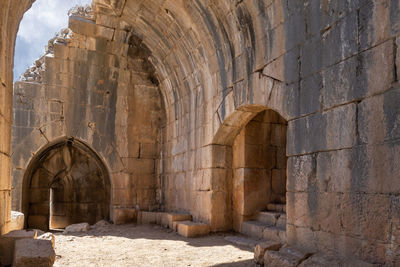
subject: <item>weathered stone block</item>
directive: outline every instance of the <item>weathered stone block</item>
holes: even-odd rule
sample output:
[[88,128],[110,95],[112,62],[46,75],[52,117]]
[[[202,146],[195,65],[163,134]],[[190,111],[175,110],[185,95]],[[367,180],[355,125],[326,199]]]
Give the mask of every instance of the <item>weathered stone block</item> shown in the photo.
[[[352,103],[347,105],[339,107],[324,113],[319,113],[289,122],[287,148],[288,155],[292,155],[310,153],[325,150],[339,149],[352,147],[356,140],[356,104]],[[342,130],[338,131],[338,126]]]
[[174,229],[173,224],[174,222],[185,221],[190,221],[192,220],[192,216],[190,214],[174,213],[167,213],[165,217],[164,215],[162,218],[162,224],[163,226],[167,226],[171,229]]
[[292,192],[302,192],[307,191],[310,184],[315,184],[316,178],[316,169],[317,165],[316,161],[315,156],[311,155],[307,155],[303,156],[299,156],[291,157],[288,160],[288,169],[287,174],[288,172],[287,183],[287,191]]
[[70,16],[69,19],[69,25],[68,27],[75,33],[91,37],[94,37],[96,34],[97,25],[92,21],[81,17],[74,16]]
[[177,227],[178,229],[178,233],[183,236],[186,237],[195,237],[207,235],[210,231],[210,226],[207,224],[189,221],[181,221],[183,222],[179,222]]
[[154,212],[140,211],[140,221],[138,221],[138,223],[145,224],[161,224],[163,215],[164,213],[166,216],[166,213],[158,212]]
[[101,26],[99,25],[97,25],[96,30],[96,37],[103,38],[108,40],[112,40],[114,35],[115,29]]
[[37,237],[37,231],[35,230],[21,230],[19,231],[12,231],[0,237],[0,264],[6,266],[12,264],[13,259],[14,255],[14,249],[16,240],[23,239],[33,239]]
[[36,266],[50,267],[54,265],[56,255],[52,245],[52,242],[48,240],[32,239],[24,239],[22,240],[17,240],[15,244],[14,262],[12,266],[19,267],[38,267]]

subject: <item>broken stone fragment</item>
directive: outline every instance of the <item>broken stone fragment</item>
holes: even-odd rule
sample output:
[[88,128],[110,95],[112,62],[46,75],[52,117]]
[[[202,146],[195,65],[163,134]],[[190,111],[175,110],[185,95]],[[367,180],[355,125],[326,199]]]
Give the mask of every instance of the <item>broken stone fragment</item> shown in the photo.
[[87,223],[81,223],[79,224],[73,224],[66,227],[63,233],[65,234],[69,233],[80,232],[86,232],[90,230],[90,225]]
[[56,255],[51,241],[47,240],[35,239],[24,239],[20,240],[17,240],[15,244],[14,257],[13,267],[47,267],[53,266],[55,259]]
[[282,244],[278,243],[280,242],[267,241],[265,242],[264,242],[257,244],[254,250],[254,259],[257,264],[264,264],[264,256],[267,250],[273,251],[277,251],[281,248]]

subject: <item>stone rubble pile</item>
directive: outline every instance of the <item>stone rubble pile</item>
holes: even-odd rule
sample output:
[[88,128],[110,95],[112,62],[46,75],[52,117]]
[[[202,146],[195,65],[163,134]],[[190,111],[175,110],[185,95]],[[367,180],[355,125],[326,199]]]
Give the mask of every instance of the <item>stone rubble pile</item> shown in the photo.
[[92,19],[94,18],[94,14],[91,6],[89,5],[81,6],[77,5],[73,7],[68,11],[68,16],[75,16],[84,18],[88,19]]
[[42,73],[45,69],[45,57],[54,55],[54,44],[62,44],[66,45],[67,41],[71,36],[72,31],[68,28],[64,28],[53,37],[53,38],[49,40],[47,45],[45,51],[44,55],[39,58],[40,59],[35,60],[34,64],[27,69],[19,78],[20,81],[34,82],[41,83],[42,81]]

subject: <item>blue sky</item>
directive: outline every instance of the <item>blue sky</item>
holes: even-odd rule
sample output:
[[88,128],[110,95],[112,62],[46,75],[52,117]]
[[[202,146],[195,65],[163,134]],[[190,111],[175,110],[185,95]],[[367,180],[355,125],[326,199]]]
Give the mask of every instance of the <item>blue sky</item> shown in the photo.
[[20,25],[16,42],[14,62],[14,81],[18,80],[19,76],[38,58],[42,55],[49,39],[51,39],[59,30],[68,26],[68,17],[67,13],[70,8],[76,5],[81,5],[90,4],[92,0],[36,0],[31,9],[30,9],[25,13]]

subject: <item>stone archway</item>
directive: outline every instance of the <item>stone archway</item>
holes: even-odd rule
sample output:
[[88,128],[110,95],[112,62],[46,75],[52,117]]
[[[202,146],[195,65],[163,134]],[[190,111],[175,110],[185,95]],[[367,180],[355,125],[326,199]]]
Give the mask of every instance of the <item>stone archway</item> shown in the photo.
[[[278,112],[259,105],[248,105],[236,109],[224,122],[214,136],[212,153],[213,161],[219,161],[218,168],[212,168],[212,184],[218,183],[223,185],[218,192],[224,192],[225,201],[222,206],[222,198],[218,199],[219,203],[214,202],[212,213],[220,228],[231,229],[259,238],[263,238],[263,231],[265,227],[270,226],[280,228],[272,233],[278,240],[280,234],[284,239],[286,224],[286,168],[287,164],[286,145],[287,121]],[[224,160],[220,163],[222,150],[224,154]],[[257,229],[252,226],[254,221]]]
[[232,183],[231,187],[232,201],[232,212],[233,228],[238,231],[256,238],[274,239],[276,234],[276,241],[281,241],[279,235],[285,236],[283,233],[286,228],[286,168],[287,164],[286,149],[286,142],[287,122],[276,112],[269,109],[259,113],[244,126],[235,139],[232,146]]
[[109,219],[110,207],[110,197],[111,187],[109,175],[106,166],[97,154],[86,144],[73,138],[63,138],[63,139],[55,141],[43,148],[37,154],[31,161],[24,176],[22,198],[22,206],[26,219],[26,226],[29,228],[36,228],[45,230],[59,228],[63,228],[70,224],[82,222],[87,222],[92,224],[101,219]]

